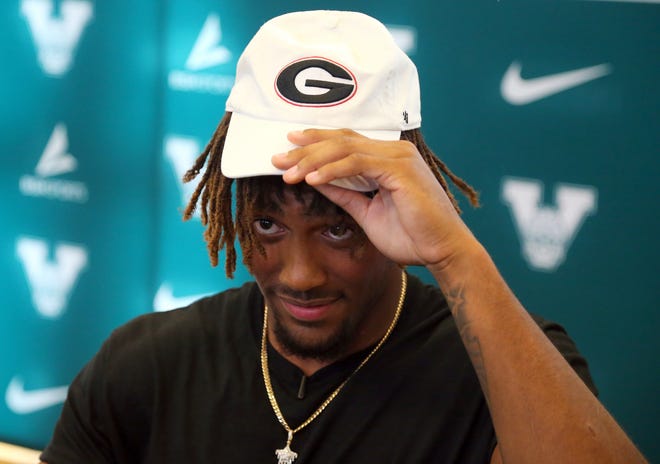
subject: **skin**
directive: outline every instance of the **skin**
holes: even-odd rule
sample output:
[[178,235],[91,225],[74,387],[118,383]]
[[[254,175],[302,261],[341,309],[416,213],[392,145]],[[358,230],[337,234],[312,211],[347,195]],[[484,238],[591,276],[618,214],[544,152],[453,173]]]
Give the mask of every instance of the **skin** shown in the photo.
[[[369,139],[349,130],[330,130],[311,129],[288,134],[289,141],[301,147],[272,157],[274,166],[284,170],[283,178],[286,183],[306,182],[349,213],[366,234],[371,244],[386,258],[399,265],[423,265],[432,273],[447,300],[468,353],[477,373],[491,412],[498,440],[491,462],[519,463],[596,462],[600,463],[647,462],[619,426],[540,330],[509,288],[486,251],[458,216],[446,195],[413,144],[405,141],[384,142]],[[379,193],[372,199],[356,192],[329,185],[332,180],[361,174],[379,183]]]
[[307,375],[347,355],[366,348],[380,339],[392,320],[398,299],[401,279],[401,268],[381,253],[365,238],[361,230],[349,216],[337,213],[336,208],[328,208],[326,212],[312,214],[287,190],[284,202],[275,201],[278,207],[256,212],[253,222],[253,228],[265,250],[265,254],[255,253],[249,265],[269,308],[268,335],[272,345]]
[[[347,212],[367,236],[369,244],[363,250],[337,251],[326,243],[322,231],[333,223],[306,217],[289,199],[282,206],[287,214],[273,218],[283,230],[282,235],[266,245],[267,257],[257,257],[252,264],[257,280],[273,310],[270,325],[277,324],[275,314],[281,315],[281,325],[288,327],[298,340],[308,345],[316,338],[330,338],[340,324],[354,312],[361,315],[345,352],[354,351],[377,340],[389,325],[399,289],[400,265],[422,265],[430,271],[445,295],[486,397],[499,442],[492,456],[491,463],[647,463],[624,432],[540,330],[506,284],[488,254],[456,213],[445,193],[413,145],[404,141],[385,142],[367,139],[350,130],[310,130],[289,133],[288,139],[300,148],[272,156],[273,165],[284,170],[283,181],[293,184],[305,181]],[[316,288],[330,307],[322,321],[312,328],[288,317],[282,288],[302,290]],[[370,177],[379,183],[379,192],[372,200],[360,193],[328,185],[332,180],[355,175]],[[273,331],[267,335],[275,348],[308,374],[330,362],[289,353]],[[377,272],[392,291],[359,294],[371,272]],[[371,264],[365,267],[354,257],[362,254]],[[359,309],[364,304],[371,306],[374,310]]]

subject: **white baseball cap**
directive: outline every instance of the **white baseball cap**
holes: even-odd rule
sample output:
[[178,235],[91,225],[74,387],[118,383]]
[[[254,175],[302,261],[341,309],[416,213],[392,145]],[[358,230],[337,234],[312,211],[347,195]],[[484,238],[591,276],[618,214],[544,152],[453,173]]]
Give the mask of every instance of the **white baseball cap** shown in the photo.
[[[287,132],[309,128],[349,128],[368,137],[381,140],[399,140],[401,131],[421,127],[419,80],[415,65],[397,45],[386,27],[374,18],[355,12],[321,10],[289,13],[273,18],[263,25],[249,43],[238,61],[235,83],[226,103],[226,110],[233,113],[225,141],[221,165],[222,174],[231,178],[283,174],[271,162],[272,155],[296,148],[287,139]],[[332,183],[354,190],[369,191],[377,189],[375,181],[358,176],[339,180]]]

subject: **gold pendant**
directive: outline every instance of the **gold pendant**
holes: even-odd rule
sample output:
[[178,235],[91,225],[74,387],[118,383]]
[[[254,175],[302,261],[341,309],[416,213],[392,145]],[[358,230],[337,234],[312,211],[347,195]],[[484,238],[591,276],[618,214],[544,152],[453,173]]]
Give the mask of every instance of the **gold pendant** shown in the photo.
[[290,449],[288,443],[285,448],[281,449],[277,449],[275,452],[278,460],[278,464],[293,464],[294,460],[296,459],[298,455]]
[[278,464],[292,464],[297,457],[299,455],[290,449],[290,444],[292,440],[293,436],[293,431],[289,430],[288,435],[286,446],[282,449],[277,449],[275,452],[278,460]]

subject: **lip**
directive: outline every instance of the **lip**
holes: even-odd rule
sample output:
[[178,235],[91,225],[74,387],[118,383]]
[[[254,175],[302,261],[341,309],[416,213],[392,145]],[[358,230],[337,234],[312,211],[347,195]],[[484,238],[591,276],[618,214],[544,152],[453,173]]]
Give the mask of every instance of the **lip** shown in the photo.
[[321,320],[325,318],[332,308],[337,299],[318,301],[303,302],[282,298],[281,297],[281,302],[289,314],[295,319],[308,322]]

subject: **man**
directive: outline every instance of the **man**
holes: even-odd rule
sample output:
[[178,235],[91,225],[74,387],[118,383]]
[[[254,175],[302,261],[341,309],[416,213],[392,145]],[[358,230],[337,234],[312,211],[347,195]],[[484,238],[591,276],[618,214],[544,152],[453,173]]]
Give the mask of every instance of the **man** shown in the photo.
[[[445,462],[473,463],[645,462],[638,451],[595,397],[586,364],[560,326],[530,316],[511,293],[488,255],[461,220],[442,173],[476,202],[476,193],[434,156],[422,140],[417,70],[378,21],[358,13],[317,11],[287,14],[271,20],[260,29],[239,60],[236,83],[227,102],[227,112],[212,139],[185,179],[193,179],[206,163],[206,170],[185,214],[188,219],[199,202],[212,264],[217,264],[219,250],[226,249],[226,274],[232,275],[237,257],[233,242],[238,238],[245,263],[257,282],[201,300],[182,310],[142,316],[117,330],[73,383],[61,418],[42,460],[51,464],[86,462],[276,462],[280,463]],[[440,287],[426,286],[405,272],[406,265],[426,266]]]

